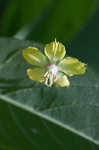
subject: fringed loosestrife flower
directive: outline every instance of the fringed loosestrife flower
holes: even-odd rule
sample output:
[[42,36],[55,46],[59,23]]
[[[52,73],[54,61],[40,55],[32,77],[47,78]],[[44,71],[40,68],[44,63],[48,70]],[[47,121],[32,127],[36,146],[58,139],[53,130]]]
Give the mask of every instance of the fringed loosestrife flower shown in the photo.
[[31,80],[35,80],[35,81],[43,83],[49,87],[51,87],[55,82],[56,86],[67,87],[71,84],[70,83],[67,77],[67,76],[71,76],[80,74],[84,74],[86,69],[86,64],[83,63],[78,60],[78,59],[70,57],[64,57],[66,53],[66,51],[64,46],[62,43],[58,42],[55,39],[55,41],[50,43],[46,45],[44,51],[45,55],[39,51],[36,47],[28,47],[24,50],[23,51],[23,55],[27,62],[35,66],[35,68],[31,69],[27,69],[27,74]]

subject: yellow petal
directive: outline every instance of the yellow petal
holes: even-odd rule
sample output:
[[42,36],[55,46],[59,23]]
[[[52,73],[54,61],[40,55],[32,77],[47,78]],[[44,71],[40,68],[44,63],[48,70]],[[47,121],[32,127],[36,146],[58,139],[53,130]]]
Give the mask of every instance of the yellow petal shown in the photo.
[[47,62],[46,58],[37,48],[33,47],[28,47],[24,50],[23,51],[23,55],[24,57],[27,61],[29,63],[36,66],[45,66],[43,65],[47,64]]
[[45,53],[47,57],[51,60],[56,61],[63,59],[64,55],[65,57],[66,51],[64,45],[62,43],[56,42],[56,39],[55,41],[50,43],[45,46]]
[[60,70],[61,71],[68,75],[69,76],[80,74],[84,74],[86,70],[86,64],[83,63],[78,60],[78,59],[70,57],[68,57],[64,59],[60,62],[59,66]]
[[56,86],[66,87],[70,86],[70,83],[66,75],[62,75],[57,81],[56,79]]
[[33,69],[27,69],[27,73],[30,79],[33,80],[40,82],[43,82],[44,80],[44,74],[45,72],[43,68],[35,68]]

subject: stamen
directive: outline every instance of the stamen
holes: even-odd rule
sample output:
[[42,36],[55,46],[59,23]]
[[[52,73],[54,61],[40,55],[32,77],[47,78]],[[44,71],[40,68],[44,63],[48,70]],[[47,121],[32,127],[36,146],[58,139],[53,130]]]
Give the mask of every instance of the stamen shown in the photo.
[[45,80],[44,81],[45,85],[48,85],[46,86],[51,87],[56,80],[57,80],[57,76],[56,76],[58,71],[58,67],[54,64],[49,64],[48,66],[47,64],[46,71],[46,72],[44,76]]

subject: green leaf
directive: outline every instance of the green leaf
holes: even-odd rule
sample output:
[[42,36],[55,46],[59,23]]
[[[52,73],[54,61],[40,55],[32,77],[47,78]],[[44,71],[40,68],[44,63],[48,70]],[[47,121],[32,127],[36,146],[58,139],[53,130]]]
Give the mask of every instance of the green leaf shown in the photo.
[[[62,150],[69,149],[73,150],[74,146],[78,149],[84,150],[85,148],[90,150],[92,146],[97,147],[91,143],[99,144],[99,108],[98,110],[99,102],[99,75],[90,68],[87,68],[87,73],[83,75],[79,76],[75,76],[70,78],[71,86],[68,88],[54,88],[56,87],[49,88],[39,83],[34,82],[28,79],[26,74],[26,70],[30,65],[26,63],[22,55],[22,50],[28,46],[33,46],[38,48],[42,51],[43,46],[32,42],[13,39],[7,38],[1,38],[0,41],[0,100],[0,116],[1,120],[0,127],[0,143],[2,148],[9,149],[14,149],[19,150],[23,149],[38,150],[54,149]],[[82,147],[79,145],[82,144]],[[88,141],[84,140],[87,139]]]

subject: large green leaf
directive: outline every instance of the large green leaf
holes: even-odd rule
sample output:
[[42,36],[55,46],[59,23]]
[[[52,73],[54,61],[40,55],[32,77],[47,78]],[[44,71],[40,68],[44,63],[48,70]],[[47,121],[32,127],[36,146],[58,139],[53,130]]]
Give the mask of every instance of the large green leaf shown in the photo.
[[[55,148],[61,150],[67,149],[73,150],[74,146],[78,149],[84,150],[85,148],[90,150],[92,145],[94,147],[95,145],[88,143],[89,142],[83,139],[86,139],[90,141],[99,145],[99,108],[98,110],[99,102],[99,75],[90,68],[88,67],[86,74],[81,76],[77,76],[70,78],[71,86],[68,88],[54,88],[56,87],[49,88],[41,84],[29,80],[26,74],[26,70],[29,66],[24,60],[21,53],[21,49],[31,45],[35,46],[43,50],[43,46],[38,44],[27,41],[23,41],[14,39],[6,38],[1,38],[0,41],[0,99],[3,101],[0,101],[0,116],[1,120],[0,127],[0,141],[1,147],[9,150],[14,149],[33,149],[42,150],[51,149],[55,150]],[[7,105],[5,102],[9,103],[11,105]],[[81,143],[84,146],[79,147]],[[77,141],[78,145],[75,145]]]

